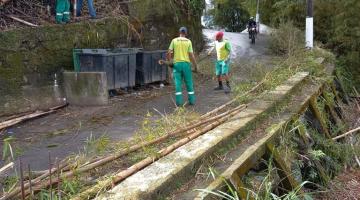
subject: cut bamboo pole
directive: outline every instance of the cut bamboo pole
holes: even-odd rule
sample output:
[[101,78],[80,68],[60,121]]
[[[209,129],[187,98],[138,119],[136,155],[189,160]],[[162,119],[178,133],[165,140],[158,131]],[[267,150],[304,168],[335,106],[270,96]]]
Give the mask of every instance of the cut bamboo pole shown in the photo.
[[32,27],[38,27],[38,25],[31,23],[16,17],[11,15],[4,15],[7,17],[19,22]]
[[67,106],[67,104],[63,104],[63,105],[55,107],[52,108],[47,111],[37,111],[33,113],[29,114],[19,117],[9,120],[5,121],[0,123],[0,130],[11,127],[12,126],[25,121],[35,118],[40,117],[45,115],[50,114],[57,111],[58,110],[66,106]]
[[187,143],[205,133],[213,129],[223,123],[228,119],[236,114],[242,110],[236,110],[236,111],[206,126],[201,130],[199,130],[183,139],[180,140],[166,148],[159,151],[157,156],[153,157],[149,157],[141,161],[127,169],[117,174],[113,179],[113,184],[116,184],[125,179],[131,175],[145,167],[151,163],[168,154]]
[[360,131],[360,127],[359,127],[357,128],[356,128],[345,133],[336,137],[332,138],[334,141],[338,140],[354,133],[358,131]]
[[11,168],[13,168],[14,164],[15,163],[11,162],[1,168],[0,169],[0,174],[1,174],[7,170]]
[[134,145],[124,151],[114,155],[108,156],[95,162],[87,164],[80,169],[80,171],[87,171],[103,165],[107,163],[117,159],[123,156],[140,149],[146,146],[149,146],[160,142],[170,137],[175,136],[181,133],[189,131],[207,123],[217,120],[235,111],[246,107],[246,105],[242,105],[240,106],[239,106],[233,110],[228,111],[220,115],[211,118],[207,120],[201,121],[188,127],[179,129],[175,131],[171,132],[153,140]]
[[109,189],[111,187],[127,178],[142,169],[161,158],[169,154],[178,148],[186,144],[196,138],[204,134],[218,126],[226,121],[235,115],[240,112],[246,108],[242,108],[233,112],[226,116],[215,121],[201,129],[169,146],[163,149],[158,152],[157,156],[151,156],[135,164],[127,169],[122,171],[114,176],[111,180],[106,180],[88,189],[81,193],[77,196],[70,200],[77,200],[88,199],[93,197],[98,194],[98,192],[105,189]]
[[[51,170],[47,170],[45,173],[38,177],[32,180],[30,184],[29,182],[25,184],[24,185],[24,189],[26,190],[35,185],[40,183],[43,180],[49,176]],[[19,187],[17,187],[9,193],[0,198],[0,200],[4,200],[11,199],[16,196],[21,192],[21,188]],[[65,164],[67,163],[63,163],[60,168],[60,170],[67,165]],[[58,170],[55,168],[56,169],[51,169],[54,171]],[[27,194],[26,195],[27,197]]]

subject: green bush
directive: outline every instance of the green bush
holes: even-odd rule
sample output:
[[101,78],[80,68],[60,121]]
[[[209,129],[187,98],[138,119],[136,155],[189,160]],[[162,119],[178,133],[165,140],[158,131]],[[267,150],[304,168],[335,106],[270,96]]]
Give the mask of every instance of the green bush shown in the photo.
[[271,35],[269,48],[271,52],[277,55],[283,55],[292,56],[294,55],[301,50],[304,49],[304,41],[305,41],[303,32],[296,28],[291,21],[287,21],[280,24],[278,29],[274,30],[274,31]]

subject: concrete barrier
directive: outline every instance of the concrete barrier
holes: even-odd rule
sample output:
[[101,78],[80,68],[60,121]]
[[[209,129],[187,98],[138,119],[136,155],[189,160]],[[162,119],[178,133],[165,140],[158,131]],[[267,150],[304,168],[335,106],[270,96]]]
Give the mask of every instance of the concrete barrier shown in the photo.
[[109,97],[107,87],[107,80],[105,72],[63,72],[64,82],[64,87],[67,100],[70,105],[83,106],[96,106],[107,105],[109,101]]

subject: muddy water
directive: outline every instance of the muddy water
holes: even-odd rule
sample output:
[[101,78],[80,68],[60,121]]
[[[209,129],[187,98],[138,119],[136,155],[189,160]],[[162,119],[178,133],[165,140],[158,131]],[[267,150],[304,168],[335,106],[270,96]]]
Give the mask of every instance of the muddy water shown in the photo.
[[[134,135],[145,115],[149,111],[159,115],[153,110],[155,109],[163,113],[171,113],[174,109],[173,86],[167,86],[162,89],[153,89],[142,91],[137,91],[130,94],[118,96],[112,99],[110,106],[100,107],[68,107],[54,114],[41,118],[33,120],[11,128],[5,131],[0,137],[1,141],[7,137],[12,136],[17,139],[12,143],[13,149],[21,156],[24,164],[30,163],[32,170],[43,170],[48,168],[48,153],[51,152],[52,157],[62,159],[72,154],[78,153],[84,150],[85,143],[91,136],[97,138],[104,135],[114,141],[123,141],[128,140]],[[232,57],[233,61],[240,64],[234,68],[242,69],[241,68],[241,62],[261,62],[265,56],[266,52],[266,36],[259,36],[257,45],[251,45],[247,33],[225,33],[225,37],[227,37],[232,44],[234,50]],[[194,75],[196,81],[195,85],[197,98],[197,104],[194,106],[188,106],[187,109],[193,109],[200,113],[204,113],[223,104],[231,99],[231,95],[226,95],[222,92],[217,92],[212,89],[218,84],[209,77]],[[248,75],[244,72],[240,70],[234,70],[233,78],[242,79],[246,79]],[[215,31],[209,30],[204,30],[205,35],[211,37],[215,34]],[[1,160],[0,167],[4,164]],[[3,143],[0,144],[2,149]]]

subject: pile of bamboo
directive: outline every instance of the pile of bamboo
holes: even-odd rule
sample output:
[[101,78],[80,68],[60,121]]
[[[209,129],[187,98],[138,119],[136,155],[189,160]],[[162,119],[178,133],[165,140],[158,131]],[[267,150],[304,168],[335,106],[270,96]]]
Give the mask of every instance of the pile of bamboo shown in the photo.
[[[74,198],[75,200],[88,199],[95,196],[103,189],[108,189],[159,159],[165,156],[196,138],[204,134],[222,124],[247,107],[246,105],[241,105],[234,108],[230,108],[238,99],[236,98],[227,103],[203,115],[197,120],[184,125],[183,127],[180,127],[174,131],[169,132],[158,138],[137,144],[118,152],[101,157],[95,158],[78,167],[76,164],[65,162],[61,162],[54,168],[50,165],[48,170],[38,174],[36,178],[32,179],[30,175],[28,181],[20,180],[20,185],[0,198],[0,200],[4,200],[16,198],[20,199],[23,195],[23,199],[31,195],[44,189],[50,188],[64,180],[79,174],[88,172],[118,159],[131,153],[142,149],[147,146],[154,145],[167,140],[170,138],[179,138],[176,142],[169,146],[160,150],[155,156],[150,156],[126,169],[118,173],[110,179],[100,182],[96,185],[86,190]],[[240,96],[246,96],[258,89],[265,82],[265,78],[264,80],[247,92]],[[51,163],[51,159],[49,157],[49,163]]]
[[[51,24],[55,23],[55,4],[56,0],[0,0],[0,30],[5,30],[24,27],[36,27],[42,25]],[[127,4],[132,1],[126,0],[95,0],[94,5],[98,16],[108,17],[113,16],[121,16],[128,15],[128,8]],[[82,10],[84,18],[86,19],[88,15],[88,7],[84,5]],[[71,4],[75,2],[74,0],[70,0]],[[84,1],[85,5],[88,2]],[[82,20],[79,17],[78,20]]]

